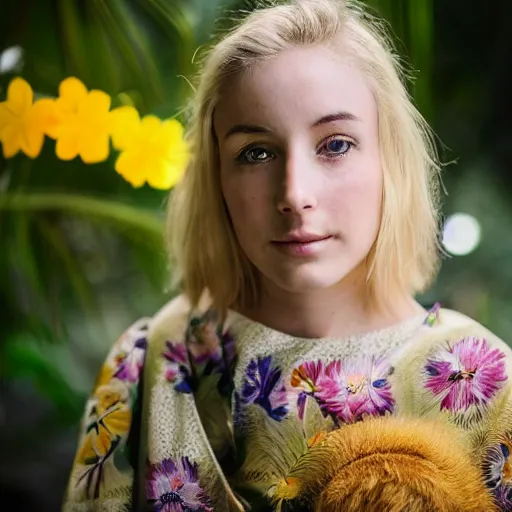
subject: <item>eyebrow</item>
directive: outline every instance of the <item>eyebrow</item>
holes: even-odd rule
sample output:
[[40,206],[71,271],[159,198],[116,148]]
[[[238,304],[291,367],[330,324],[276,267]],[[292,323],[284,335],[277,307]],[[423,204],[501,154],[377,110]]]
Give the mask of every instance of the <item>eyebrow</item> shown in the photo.
[[[341,111],[323,116],[312,124],[311,127],[315,127],[337,121],[360,121],[360,119],[351,113],[345,111]],[[254,125],[239,124],[231,127],[226,134],[224,138],[226,139],[235,134],[241,133],[245,134],[268,133],[272,131],[262,126]]]
[[261,126],[253,125],[234,125],[229,129],[224,138],[226,139],[235,134],[242,133],[246,134],[263,133],[269,133],[271,130]]
[[353,114],[345,111],[340,111],[342,112],[338,112],[324,116],[317,120],[312,126],[313,127],[337,121],[360,121],[360,119]]

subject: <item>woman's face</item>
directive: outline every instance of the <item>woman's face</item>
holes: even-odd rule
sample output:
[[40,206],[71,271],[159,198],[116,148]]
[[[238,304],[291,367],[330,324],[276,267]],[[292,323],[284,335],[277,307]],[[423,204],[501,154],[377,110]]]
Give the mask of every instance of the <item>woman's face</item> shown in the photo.
[[327,47],[317,46],[291,49],[268,61],[259,64],[238,79],[226,85],[214,116],[214,126],[219,145],[221,181],[224,198],[239,242],[246,255],[262,275],[264,286],[300,293],[334,286],[348,277],[362,276],[365,271],[363,262],[376,238],[380,221],[382,190],[382,173],[379,149],[377,108],[373,95],[362,74],[347,58],[337,55]]

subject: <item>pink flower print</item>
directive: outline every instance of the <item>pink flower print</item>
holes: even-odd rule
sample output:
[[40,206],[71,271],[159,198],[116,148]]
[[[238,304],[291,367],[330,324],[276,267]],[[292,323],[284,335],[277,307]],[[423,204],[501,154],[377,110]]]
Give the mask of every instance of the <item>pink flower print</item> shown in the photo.
[[140,337],[133,343],[130,339],[122,345],[120,350],[115,356],[115,361],[116,369],[113,376],[121,380],[132,382],[137,382],[139,378],[141,370],[144,364],[147,345],[147,341],[145,337]]
[[167,350],[162,355],[166,361],[166,367],[165,376],[168,381],[175,384],[175,389],[180,392],[185,393],[191,393],[192,389],[189,382],[191,373],[188,358],[188,354],[184,343],[172,343],[168,341],[166,343]]
[[175,463],[170,458],[148,468],[147,487],[147,499],[153,506],[155,511],[162,512],[213,512],[209,502],[198,482],[197,467],[196,463],[191,463],[187,457],[183,457]]
[[317,385],[317,381],[323,373],[323,364],[321,360],[316,362],[305,362],[293,370],[290,381],[291,386],[299,392],[297,399],[297,410],[298,418],[302,420],[304,416],[304,411],[308,395],[316,398],[315,393],[318,390]]
[[352,423],[360,420],[367,416],[383,415],[387,412],[392,412],[395,404],[388,378],[391,368],[385,359],[376,359],[371,357],[348,362],[344,364],[340,361],[333,361],[326,367],[324,375],[319,378],[317,384],[318,389],[316,395],[336,422]]
[[443,347],[425,364],[425,372],[427,376],[425,385],[434,395],[442,398],[440,407],[454,412],[466,410],[473,405],[482,405],[495,395],[507,379],[505,368],[505,354],[498,349],[493,349],[484,338],[466,337],[451,346]]
[[316,362],[305,362],[293,370],[291,378],[291,385],[296,388],[300,388],[311,394],[316,390],[316,382],[323,372],[323,364],[321,360]]

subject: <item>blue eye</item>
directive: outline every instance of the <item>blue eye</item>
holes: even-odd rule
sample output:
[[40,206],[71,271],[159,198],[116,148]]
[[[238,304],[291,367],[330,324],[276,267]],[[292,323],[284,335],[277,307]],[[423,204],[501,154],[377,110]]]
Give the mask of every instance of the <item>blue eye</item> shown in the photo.
[[264,148],[260,147],[250,147],[242,151],[237,158],[237,160],[247,163],[252,164],[263,163],[267,161],[272,158],[272,154]]
[[344,139],[338,138],[333,138],[322,146],[320,153],[327,155],[325,156],[336,157],[343,156],[347,154],[353,145],[351,142]]
[[346,152],[344,151],[348,150],[349,145],[347,141],[343,140],[334,140],[329,142],[327,146],[329,150],[335,153],[342,152]]

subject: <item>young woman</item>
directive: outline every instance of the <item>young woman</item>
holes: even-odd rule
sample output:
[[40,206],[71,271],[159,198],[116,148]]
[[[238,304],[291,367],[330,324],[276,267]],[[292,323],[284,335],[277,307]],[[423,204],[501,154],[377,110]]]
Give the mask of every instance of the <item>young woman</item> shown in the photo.
[[[333,434],[353,432],[346,426],[373,425],[379,430],[395,417],[436,424],[442,439],[444,427],[457,430],[454,452],[474,471],[467,471],[484,500],[509,511],[511,503],[509,379],[512,357],[507,345],[475,321],[438,305],[426,312],[413,297],[431,284],[438,267],[438,165],[430,130],[410,100],[400,72],[399,60],[381,26],[354,2],[338,0],[297,0],[255,11],[212,48],[204,64],[192,104],[188,135],[194,157],[184,179],[172,194],[168,220],[169,246],[182,292],[152,318],[139,320],[113,345],[88,403],[65,503],[65,510],[161,510],[165,511],[286,510],[312,510],[322,502],[310,481],[314,471],[324,472],[335,459],[318,449],[328,446]],[[441,463],[438,475],[444,475],[447,463]]]

